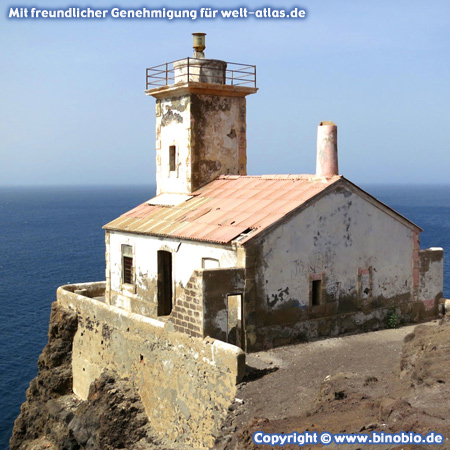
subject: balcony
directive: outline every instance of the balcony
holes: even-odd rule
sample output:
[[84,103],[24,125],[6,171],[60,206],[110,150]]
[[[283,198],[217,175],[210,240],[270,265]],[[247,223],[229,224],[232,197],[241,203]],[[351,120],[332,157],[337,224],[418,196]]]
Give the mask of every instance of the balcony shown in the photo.
[[189,83],[204,83],[240,87],[244,87],[256,89],[256,66],[222,61],[218,60],[192,58],[188,57],[183,59],[166,63],[146,69],[146,91],[167,86]]

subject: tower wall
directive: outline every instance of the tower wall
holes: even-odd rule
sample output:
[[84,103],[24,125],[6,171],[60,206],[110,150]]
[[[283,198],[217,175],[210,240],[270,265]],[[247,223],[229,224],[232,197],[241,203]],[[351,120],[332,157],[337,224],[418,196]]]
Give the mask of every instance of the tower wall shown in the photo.
[[[192,171],[191,164],[191,95],[179,95],[157,100],[156,107],[156,170],[157,194],[168,192],[171,193],[186,193],[191,192],[191,175]],[[171,168],[170,159],[171,146],[175,147],[175,164]]]
[[191,159],[192,165],[191,186],[194,191],[223,174],[246,175],[246,97],[229,97],[213,95],[199,95],[193,94],[191,98],[191,143],[192,155]]
[[[245,97],[189,93],[184,95],[175,95],[157,100],[156,107],[156,168],[157,194],[166,193],[188,193],[192,192],[223,174],[246,175],[246,101]],[[171,152],[175,152],[175,161],[171,161]]]

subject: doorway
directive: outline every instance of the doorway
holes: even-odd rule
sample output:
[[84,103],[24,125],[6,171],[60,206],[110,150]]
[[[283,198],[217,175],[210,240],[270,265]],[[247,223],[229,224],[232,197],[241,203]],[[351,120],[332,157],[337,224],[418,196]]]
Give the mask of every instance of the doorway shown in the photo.
[[236,294],[232,295],[227,295],[227,342],[242,348],[242,339],[243,335],[242,330],[242,294]]
[[172,270],[172,253],[170,252],[161,250],[157,252],[157,263],[158,267],[157,286],[157,297],[158,303],[157,312],[158,316],[166,316],[171,313],[173,305],[173,293]]

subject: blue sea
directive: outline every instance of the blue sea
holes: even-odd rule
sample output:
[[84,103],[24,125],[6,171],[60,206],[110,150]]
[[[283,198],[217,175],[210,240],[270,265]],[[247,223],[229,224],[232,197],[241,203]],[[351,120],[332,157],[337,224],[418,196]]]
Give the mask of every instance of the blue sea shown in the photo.
[[[0,322],[0,450],[6,450],[14,421],[19,413],[21,404],[25,399],[25,391],[30,381],[37,373],[37,358],[46,343],[50,306],[54,300],[57,287],[62,284],[104,280],[104,233],[101,227],[124,212],[153,196],[155,191],[154,186],[129,187],[29,187],[0,188],[0,272],[1,276],[0,305],[1,309]],[[367,191],[411,220],[424,229],[421,235],[421,249],[440,245],[450,256],[450,186],[363,186]],[[444,274],[444,296],[450,296],[450,257],[445,261]]]

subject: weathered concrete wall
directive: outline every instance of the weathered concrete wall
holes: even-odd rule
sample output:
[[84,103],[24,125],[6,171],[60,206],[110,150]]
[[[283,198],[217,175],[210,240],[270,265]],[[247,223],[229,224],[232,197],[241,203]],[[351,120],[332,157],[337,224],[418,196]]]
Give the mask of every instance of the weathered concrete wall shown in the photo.
[[436,315],[439,300],[443,297],[443,248],[430,248],[419,252],[420,263],[419,266],[419,296],[418,300],[423,303],[424,311],[428,315]]
[[187,59],[179,60],[173,63],[174,71],[174,83],[198,82],[205,83],[225,84],[226,80],[226,70],[227,64],[225,61],[208,59],[194,59],[191,58]]
[[[304,338],[379,327],[389,309],[406,304],[399,313],[412,318],[413,285],[414,229],[407,226],[345,187],[339,187],[288,220],[247,251],[248,288],[246,298],[247,350],[281,344]],[[312,280],[321,280],[321,297],[318,305],[312,305]],[[372,312],[384,307],[385,312]]]
[[231,312],[227,300],[228,295],[244,294],[245,284],[245,271],[241,268],[235,268],[233,269],[217,269],[203,270],[200,275],[202,276],[202,289],[203,293],[202,297],[204,312],[204,335],[216,338],[229,343],[228,334],[228,316]]
[[[216,269],[203,269],[195,270],[186,286],[184,299],[178,300],[168,320],[173,323],[176,331],[183,332],[195,337],[210,337],[230,343],[228,332],[228,315],[236,312],[229,310],[228,296],[239,294],[243,296],[245,287],[245,272],[243,268],[220,268]],[[236,345],[242,346],[242,342],[230,342]]]
[[[157,317],[157,252],[161,250],[168,251],[172,253],[174,306],[185,301],[185,291],[194,270],[202,268],[202,258],[211,258],[217,260],[221,268],[235,267],[238,261],[236,250],[230,247],[164,238],[164,239],[152,236],[131,234],[115,232],[108,232],[106,242],[106,259],[107,298],[109,303],[129,311],[151,317]],[[133,246],[133,265],[135,284],[131,286],[122,284],[122,258],[121,249],[123,244]]]
[[83,399],[87,398],[90,384],[106,369],[114,370],[122,378],[127,377],[133,383],[140,395],[150,421],[155,430],[169,439],[193,446],[206,447],[212,446],[229,407],[235,398],[236,383],[243,375],[245,368],[245,354],[237,347],[212,339],[195,339],[185,334],[174,331],[171,325],[114,307],[72,292],[76,289],[90,289],[88,284],[58,288],[57,295],[59,304],[78,313],[78,329],[74,338],[72,358],[74,392]]
[[192,188],[196,189],[223,174],[246,175],[246,99],[242,97],[228,97],[205,95],[192,95],[191,102],[191,114],[193,121],[191,133],[192,163]]
[[[222,174],[246,174],[246,98],[242,97],[211,95],[185,94],[156,100],[156,169],[157,195],[164,192],[175,193],[190,193]],[[171,170],[169,152],[170,146],[175,146],[176,153],[175,170]]]
[[[162,100],[157,100],[156,105],[156,171],[157,195],[163,192],[178,193],[182,193],[191,192],[191,178],[192,168],[190,152],[191,148],[191,100],[189,95],[182,95],[169,98]],[[171,172],[169,162],[169,146],[176,146],[176,170]]]

